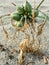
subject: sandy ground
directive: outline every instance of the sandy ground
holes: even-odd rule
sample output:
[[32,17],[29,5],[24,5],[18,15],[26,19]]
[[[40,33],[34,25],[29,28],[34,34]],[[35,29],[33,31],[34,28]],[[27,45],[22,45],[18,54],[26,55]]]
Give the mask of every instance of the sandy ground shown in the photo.
[[[4,17],[2,18],[2,21],[0,20],[0,65],[20,65],[17,63],[17,56],[18,56],[18,53],[17,53],[16,49],[19,49],[17,48],[20,42],[24,39],[25,36],[25,34],[21,32],[16,32],[16,38],[13,40],[13,34],[14,34],[15,28],[14,27],[12,27],[12,25],[11,25],[11,20],[10,17]],[[27,62],[33,61],[34,63],[32,63],[28,65],[49,65],[49,61],[48,64],[44,64],[42,56],[46,56],[49,59],[49,21],[46,22],[45,26],[44,25],[43,32],[41,36],[41,47],[40,47],[40,52],[41,54],[39,55],[39,57],[34,55],[33,53],[27,53],[27,55],[25,56],[25,63],[24,64],[26,64]],[[13,12],[16,9],[16,7],[12,5],[12,6],[10,5],[8,8],[7,6],[3,6],[3,7],[2,6],[0,7],[0,16],[4,14],[10,13]],[[5,40],[5,35],[3,30],[3,25],[7,32],[8,32],[8,40],[7,41]],[[41,7],[41,10],[47,11],[48,10],[48,7],[44,7],[43,8]],[[31,34],[28,31],[27,33]],[[1,0],[0,0],[1,3]],[[45,8],[47,8],[45,9]],[[3,0],[2,1],[3,1]],[[45,9],[45,10],[44,9]],[[47,10],[46,9],[47,9]],[[49,14],[49,13],[48,14]]]

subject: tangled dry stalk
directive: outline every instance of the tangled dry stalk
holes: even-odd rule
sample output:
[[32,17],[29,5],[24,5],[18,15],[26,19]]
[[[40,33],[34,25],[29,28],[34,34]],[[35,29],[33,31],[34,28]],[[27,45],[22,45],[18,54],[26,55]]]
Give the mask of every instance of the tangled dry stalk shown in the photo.
[[[24,59],[23,57],[25,53],[30,52],[32,52],[36,54],[39,54],[39,49],[41,44],[41,40],[40,35],[42,34],[42,30],[45,24],[45,21],[40,24],[36,23],[38,22],[33,22],[33,24],[31,23],[32,28],[31,32],[32,30],[33,37],[31,41],[30,40],[30,36],[27,34],[25,39],[21,42],[19,46],[20,54],[18,56],[18,60],[19,64],[22,64]],[[37,45],[34,45],[35,44]]]

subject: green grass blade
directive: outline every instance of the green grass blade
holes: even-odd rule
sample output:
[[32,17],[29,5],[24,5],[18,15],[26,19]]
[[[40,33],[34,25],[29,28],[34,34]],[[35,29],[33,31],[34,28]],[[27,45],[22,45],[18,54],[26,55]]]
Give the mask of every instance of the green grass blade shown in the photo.
[[48,16],[43,12],[39,10],[39,11],[42,15],[43,16],[39,16],[37,17],[46,18],[47,21],[49,21],[49,16]]
[[38,9],[40,6],[45,0],[42,0],[39,4],[36,9]]

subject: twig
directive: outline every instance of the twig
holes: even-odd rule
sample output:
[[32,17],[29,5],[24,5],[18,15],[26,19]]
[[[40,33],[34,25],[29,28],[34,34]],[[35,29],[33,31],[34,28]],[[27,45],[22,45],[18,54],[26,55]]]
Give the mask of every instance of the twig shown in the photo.
[[4,14],[6,15],[1,15],[0,18],[4,17],[5,16],[10,16],[10,14]]
[[16,6],[16,4],[12,2],[13,5]]

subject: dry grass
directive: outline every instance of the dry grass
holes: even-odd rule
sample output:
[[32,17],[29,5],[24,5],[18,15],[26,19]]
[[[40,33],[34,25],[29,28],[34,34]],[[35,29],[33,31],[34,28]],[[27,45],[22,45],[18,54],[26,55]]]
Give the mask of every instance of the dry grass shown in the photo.
[[[23,53],[32,52],[36,54],[36,55],[39,54],[39,49],[41,44],[41,40],[39,39],[40,38],[40,34],[42,34],[42,30],[45,24],[45,21],[43,22],[39,25],[39,24],[34,22],[33,24],[35,25],[32,27],[34,36],[33,37],[31,41],[30,40],[30,36],[26,34],[26,38],[21,42],[19,46],[20,52],[19,56],[18,57],[19,64],[22,64],[23,63],[22,60],[23,62],[22,58],[23,60],[22,56],[25,54]],[[36,45],[34,45],[36,40],[37,42],[38,40],[38,44]],[[37,37],[39,36],[39,38]],[[20,55],[21,55],[21,56],[20,57]]]

